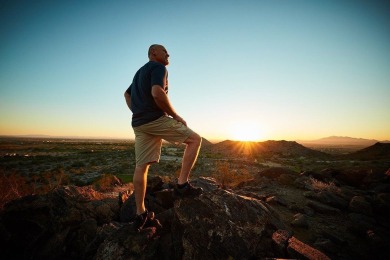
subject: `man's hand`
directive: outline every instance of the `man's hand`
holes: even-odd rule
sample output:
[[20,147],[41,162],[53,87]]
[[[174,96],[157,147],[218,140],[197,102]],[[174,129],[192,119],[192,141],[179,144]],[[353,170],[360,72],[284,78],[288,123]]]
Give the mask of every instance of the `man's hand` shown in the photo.
[[186,121],[181,117],[177,114],[170,101],[167,95],[162,87],[158,85],[153,85],[152,88],[151,93],[158,107],[173,118],[179,122],[184,123],[182,124],[187,125]]
[[176,115],[172,118],[175,119],[177,121],[183,123],[186,127],[187,125],[187,124],[185,120],[181,117],[178,115]]

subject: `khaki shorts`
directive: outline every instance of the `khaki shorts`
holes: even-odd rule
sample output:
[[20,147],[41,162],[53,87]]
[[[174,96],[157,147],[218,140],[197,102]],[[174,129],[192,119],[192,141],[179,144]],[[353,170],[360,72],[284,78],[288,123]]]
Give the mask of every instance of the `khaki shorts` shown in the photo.
[[135,145],[136,165],[142,165],[148,163],[159,162],[161,152],[162,139],[175,144],[181,144],[194,132],[189,128],[181,123],[170,117],[163,116],[158,119],[149,123],[133,128],[135,136]]

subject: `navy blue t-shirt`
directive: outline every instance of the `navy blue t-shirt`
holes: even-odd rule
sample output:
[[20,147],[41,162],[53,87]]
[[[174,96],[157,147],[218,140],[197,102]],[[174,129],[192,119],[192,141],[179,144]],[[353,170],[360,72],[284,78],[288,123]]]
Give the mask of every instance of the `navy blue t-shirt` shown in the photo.
[[132,120],[132,126],[135,127],[151,122],[166,114],[166,113],[159,108],[155,102],[153,97],[151,91],[153,85],[159,85],[164,88],[165,92],[168,93],[168,73],[165,66],[159,62],[150,61],[147,63],[137,71],[130,86],[126,91],[131,97],[131,109],[133,113]]

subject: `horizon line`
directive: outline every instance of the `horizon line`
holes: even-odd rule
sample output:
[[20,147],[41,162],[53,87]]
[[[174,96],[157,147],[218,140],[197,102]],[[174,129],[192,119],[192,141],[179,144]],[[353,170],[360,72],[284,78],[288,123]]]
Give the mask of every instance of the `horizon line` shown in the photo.
[[[8,135],[4,134],[0,136],[0,138],[38,138],[61,139],[74,139],[105,140],[117,140],[132,141],[136,140],[133,138],[126,137],[122,137],[92,136],[58,136],[52,135],[36,134],[14,135]],[[291,140],[283,139],[273,139],[261,140],[247,141],[233,140],[228,138],[226,139],[209,139],[202,136],[202,138],[212,143],[216,143],[226,141],[249,142],[254,142],[277,141],[285,141],[306,142],[311,142],[318,141],[322,139],[331,138],[343,138],[360,139],[361,141],[390,142],[390,140],[385,140],[371,139],[355,137],[331,135],[331,136],[324,137],[316,139],[307,140],[303,139],[295,139]]]

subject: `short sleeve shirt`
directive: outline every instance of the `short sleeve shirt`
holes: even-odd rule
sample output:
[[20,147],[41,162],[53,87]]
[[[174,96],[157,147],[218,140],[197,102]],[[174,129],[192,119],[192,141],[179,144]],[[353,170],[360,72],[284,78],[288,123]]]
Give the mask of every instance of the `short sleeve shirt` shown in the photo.
[[151,122],[157,119],[167,114],[159,108],[155,102],[153,97],[151,93],[152,86],[157,85],[161,86],[168,94],[168,73],[165,66],[159,62],[150,61],[147,63],[137,71],[130,86],[126,91],[131,97],[131,109],[133,113],[132,120],[132,126],[135,127]]

